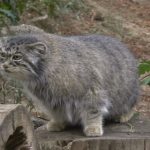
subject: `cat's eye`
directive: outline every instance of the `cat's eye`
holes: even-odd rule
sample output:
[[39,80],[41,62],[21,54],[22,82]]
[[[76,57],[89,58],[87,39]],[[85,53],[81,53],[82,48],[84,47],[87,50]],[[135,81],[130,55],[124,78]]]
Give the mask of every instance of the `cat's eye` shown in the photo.
[[11,58],[15,61],[20,61],[22,59],[22,55],[21,54],[17,54],[15,55]]
[[5,56],[6,58],[6,55],[3,51],[2,53],[1,51],[0,56],[4,58]]

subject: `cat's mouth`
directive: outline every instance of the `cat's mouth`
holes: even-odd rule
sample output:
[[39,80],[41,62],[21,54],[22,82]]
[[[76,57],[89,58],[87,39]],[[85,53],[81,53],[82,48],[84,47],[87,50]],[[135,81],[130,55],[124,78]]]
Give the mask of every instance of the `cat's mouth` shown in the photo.
[[12,73],[12,72],[7,66],[7,68],[3,66],[0,66],[0,71],[6,73]]
[[0,69],[0,73],[2,76],[11,78],[15,79],[17,75],[17,74],[14,69],[15,68],[11,68],[7,67],[7,68],[1,66]]

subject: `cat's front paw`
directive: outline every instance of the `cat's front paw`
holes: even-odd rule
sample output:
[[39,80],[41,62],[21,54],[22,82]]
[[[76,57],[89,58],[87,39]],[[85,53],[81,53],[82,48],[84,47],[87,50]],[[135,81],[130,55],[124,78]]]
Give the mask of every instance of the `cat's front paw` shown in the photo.
[[63,123],[51,122],[51,121],[47,123],[47,130],[50,131],[60,131],[64,130],[66,125]]
[[94,125],[88,125],[90,126],[86,126],[84,129],[84,132],[86,136],[92,137],[97,136],[102,136],[103,134],[103,130],[102,126]]

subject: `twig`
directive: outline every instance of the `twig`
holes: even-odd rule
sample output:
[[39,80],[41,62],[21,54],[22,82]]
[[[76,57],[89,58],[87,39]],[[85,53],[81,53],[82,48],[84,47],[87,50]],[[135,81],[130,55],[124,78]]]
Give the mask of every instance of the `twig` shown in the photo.
[[48,17],[47,13],[46,15],[35,18],[32,19],[27,22],[31,22],[29,23],[34,22],[35,22],[47,19]]
[[130,132],[135,132],[135,127],[130,123],[126,123],[130,128]]
[[148,77],[150,77],[150,72],[146,73],[140,77],[140,79],[141,81]]
[[45,121],[49,121],[49,120],[43,117],[39,116],[36,117]]

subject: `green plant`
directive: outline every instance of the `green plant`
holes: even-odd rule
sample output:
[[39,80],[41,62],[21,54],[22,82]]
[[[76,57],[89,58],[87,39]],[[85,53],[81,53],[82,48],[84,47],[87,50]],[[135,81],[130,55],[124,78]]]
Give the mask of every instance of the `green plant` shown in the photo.
[[140,62],[138,69],[139,69],[139,74],[141,75],[140,80],[141,80],[141,84],[148,85],[150,85],[150,61],[144,61]]
[[51,16],[53,16],[58,15],[56,13],[60,8],[62,2],[59,0],[43,0],[43,1],[47,7],[48,14]]
[[17,24],[17,23],[20,19],[20,14],[23,13],[24,10],[26,6],[26,1],[24,0],[4,0],[0,1],[0,14],[1,24],[7,23],[9,22],[11,24]]
[[76,11],[81,9],[85,7],[84,4],[83,0],[68,0],[70,1],[67,0],[66,4],[65,2],[64,8],[69,9],[73,11]]
[[59,16],[59,14],[66,13],[66,12],[68,13],[70,11],[76,12],[80,11],[80,9],[84,8],[84,4],[83,0],[42,0],[45,4],[47,7],[47,11],[49,15],[49,16],[53,17],[52,16],[56,17],[54,16]]

